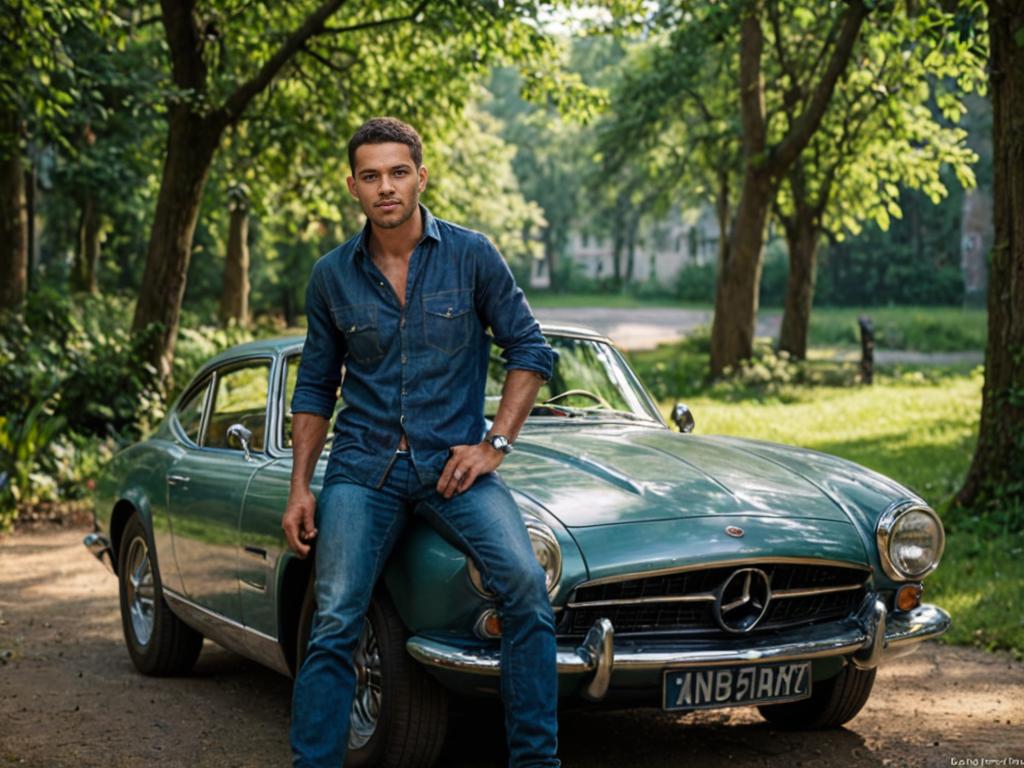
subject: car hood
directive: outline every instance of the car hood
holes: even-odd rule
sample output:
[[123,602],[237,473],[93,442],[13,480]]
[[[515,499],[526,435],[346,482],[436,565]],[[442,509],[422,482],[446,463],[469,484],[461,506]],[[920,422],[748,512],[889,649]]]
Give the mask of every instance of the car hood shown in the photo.
[[780,458],[772,457],[772,446],[730,438],[686,435],[640,425],[605,424],[533,428],[519,436],[516,453],[502,465],[501,474],[511,486],[535,499],[568,528],[705,517],[725,519],[740,516],[780,517],[852,524],[849,511],[817,481],[812,481],[784,446],[779,446]]

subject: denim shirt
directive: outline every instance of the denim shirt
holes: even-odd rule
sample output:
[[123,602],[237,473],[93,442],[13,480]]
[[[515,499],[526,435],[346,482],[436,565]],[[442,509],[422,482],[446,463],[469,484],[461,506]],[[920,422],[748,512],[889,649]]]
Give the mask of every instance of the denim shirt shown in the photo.
[[491,340],[500,346],[506,369],[530,370],[550,379],[555,355],[545,340],[523,294],[498,250],[481,234],[436,218],[422,205],[423,235],[410,258],[404,309],[399,302],[392,286],[373,262],[367,247],[370,223],[359,234],[320,258],[314,266],[306,293],[307,332],[291,406],[293,413],[305,412],[331,418],[340,384],[344,404],[335,421],[335,435],[323,484],[344,478],[378,487],[383,483],[405,430],[415,470],[424,484],[436,483],[454,445],[479,443],[485,434],[484,399]]

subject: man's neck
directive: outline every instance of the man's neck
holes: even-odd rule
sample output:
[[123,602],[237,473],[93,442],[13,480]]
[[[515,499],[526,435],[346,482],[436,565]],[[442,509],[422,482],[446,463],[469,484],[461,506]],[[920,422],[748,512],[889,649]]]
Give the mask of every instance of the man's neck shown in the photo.
[[388,261],[399,260],[408,261],[412,253],[422,236],[423,228],[422,210],[417,206],[416,210],[408,220],[398,227],[387,229],[376,226],[371,222],[370,236],[371,252],[375,260]]

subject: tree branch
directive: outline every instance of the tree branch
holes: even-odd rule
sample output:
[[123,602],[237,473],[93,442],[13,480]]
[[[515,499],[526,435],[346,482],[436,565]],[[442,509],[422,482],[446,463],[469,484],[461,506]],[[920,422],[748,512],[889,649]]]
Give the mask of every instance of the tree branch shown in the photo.
[[754,3],[747,10],[741,22],[740,37],[740,106],[744,156],[749,163],[765,150],[766,121],[761,61],[764,39],[759,17],[759,3]]
[[772,175],[780,175],[793,163],[819,126],[826,110],[837,80],[846,67],[863,22],[869,12],[863,0],[852,0],[845,15],[842,27],[831,54],[828,65],[803,112],[791,127],[784,138],[774,149],[766,165],[766,171]]
[[311,49],[309,46],[304,44],[299,52],[305,53],[329,69],[337,73],[342,74],[347,73],[356,62],[355,56],[345,65],[341,65],[337,64],[326,57]]
[[425,9],[430,0],[423,0],[408,14],[401,16],[391,17],[340,27],[325,27],[323,31],[329,34],[341,34],[410,21],[415,21]]
[[165,34],[171,55],[173,83],[180,88],[200,92],[205,89],[206,69],[202,56],[202,41],[194,19],[195,0],[161,0],[161,17],[165,30]]
[[[238,120],[247,106],[256,95],[266,88],[283,67],[304,45],[309,39],[324,32],[327,19],[341,8],[348,0],[324,0],[321,5],[308,15],[299,27],[292,31],[270,58],[263,65],[256,74],[240,85],[235,90],[226,100],[219,111],[222,119],[227,123],[232,123]],[[165,4],[174,0],[162,0]]]

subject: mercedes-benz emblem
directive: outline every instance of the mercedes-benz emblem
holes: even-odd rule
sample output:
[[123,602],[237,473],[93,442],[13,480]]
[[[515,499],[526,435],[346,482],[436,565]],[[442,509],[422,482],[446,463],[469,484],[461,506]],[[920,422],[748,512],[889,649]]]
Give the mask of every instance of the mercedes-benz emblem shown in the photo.
[[734,571],[715,592],[714,613],[719,626],[726,631],[734,633],[745,633],[754,628],[766,613],[771,597],[771,590],[768,576],[759,568],[743,568]]
[[730,525],[725,528],[725,532],[729,535],[737,538],[742,537],[744,533],[743,529],[737,526]]

